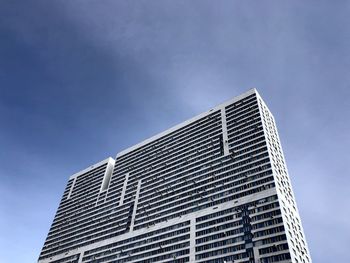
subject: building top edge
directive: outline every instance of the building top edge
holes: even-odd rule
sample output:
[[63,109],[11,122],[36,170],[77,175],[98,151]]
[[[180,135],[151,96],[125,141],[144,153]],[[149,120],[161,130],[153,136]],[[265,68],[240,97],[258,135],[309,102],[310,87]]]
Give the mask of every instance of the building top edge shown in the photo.
[[109,157],[105,159],[86,168],[76,173],[75,173],[69,177],[69,180],[73,179],[78,176],[86,173],[96,168],[109,163],[113,165],[114,165],[115,161],[112,157]]
[[116,155],[116,159],[128,153],[148,144],[181,128],[209,114],[213,111],[218,110],[226,106],[244,98],[255,93],[256,94],[258,95],[258,91],[254,88],[251,89],[241,94],[210,109],[193,117],[162,132],[157,134],[134,145],[123,150]]

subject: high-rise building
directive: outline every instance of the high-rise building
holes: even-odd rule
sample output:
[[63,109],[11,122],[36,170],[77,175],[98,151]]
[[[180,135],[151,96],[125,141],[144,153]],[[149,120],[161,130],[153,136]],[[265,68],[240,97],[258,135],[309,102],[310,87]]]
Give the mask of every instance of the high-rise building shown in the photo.
[[275,262],[311,262],[275,124],[274,118],[256,90],[253,89],[235,98],[117,154],[116,159],[109,158],[73,175],[69,179],[57,212],[39,258],[39,263],[95,262],[207,262],[256,262],[260,263]]

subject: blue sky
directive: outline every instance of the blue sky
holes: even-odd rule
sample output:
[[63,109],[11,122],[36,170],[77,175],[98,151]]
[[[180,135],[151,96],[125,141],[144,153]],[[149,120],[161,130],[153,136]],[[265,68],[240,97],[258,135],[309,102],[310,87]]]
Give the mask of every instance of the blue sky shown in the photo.
[[139,1],[14,1],[0,1],[0,234],[0,263],[36,262],[52,221],[67,180],[70,175],[147,138],[210,108],[253,87],[257,88],[275,116],[309,247],[314,262],[347,262],[350,239],[349,157],[350,33],[350,1],[344,1]]

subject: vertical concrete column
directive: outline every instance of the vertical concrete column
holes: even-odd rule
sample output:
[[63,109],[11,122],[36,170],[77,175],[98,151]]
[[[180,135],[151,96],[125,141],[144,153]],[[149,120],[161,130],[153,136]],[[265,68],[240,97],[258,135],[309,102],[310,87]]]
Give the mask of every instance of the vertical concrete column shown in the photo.
[[106,191],[108,189],[111,178],[112,175],[115,162],[114,160],[110,158],[107,164],[107,165],[104,176],[102,182],[100,192]]
[[190,262],[195,262],[195,248],[196,230],[196,224],[195,217],[192,217],[190,223]]
[[84,251],[83,250],[80,254],[79,260],[78,263],[82,263]]
[[128,182],[129,174],[128,172],[125,177],[121,194],[120,203],[119,201],[119,206],[123,205],[124,201],[124,198]]
[[259,253],[259,247],[253,247],[254,254],[254,258],[255,262],[260,263],[261,263],[261,261]]
[[135,195],[134,206],[133,210],[131,223],[130,227],[130,231],[133,231],[134,223],[136,215],[138,203],[138,200],[141,186],[142,180],[139,180],[138,183],[137,190]]
[[227,128],[226,117],[225,108],[224,105],[221,109],[221,114],[222,128],[223,144],[224,152],[224,156],[228,155],[229,154],[228,137]]
[[77,177],[75,177],[71,186],[70,189],[68,196],[67,195],[67,200],[70,198],[75,184]]

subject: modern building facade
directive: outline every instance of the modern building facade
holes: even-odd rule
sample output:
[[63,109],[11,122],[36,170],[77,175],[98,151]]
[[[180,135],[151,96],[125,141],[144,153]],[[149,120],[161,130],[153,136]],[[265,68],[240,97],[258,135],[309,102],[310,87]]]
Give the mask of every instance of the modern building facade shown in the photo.
[[39,258],[39,263],[136,262],[203,262],[210,263],[219,262],[254,263],[280,262],[307,263],[311,261],[277,132],[274,118],[256,90],[252,89],[237,97],[145,141],[119,153],[115,159],[109,158],[73,175],[69,179],[52,225]]

